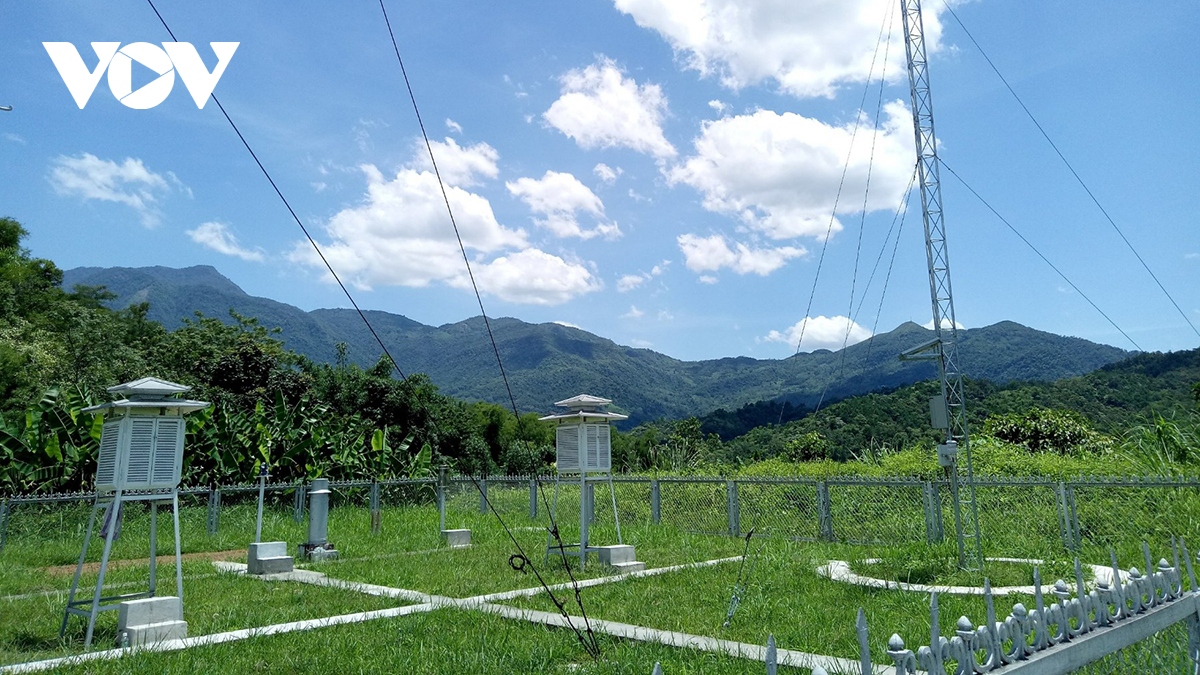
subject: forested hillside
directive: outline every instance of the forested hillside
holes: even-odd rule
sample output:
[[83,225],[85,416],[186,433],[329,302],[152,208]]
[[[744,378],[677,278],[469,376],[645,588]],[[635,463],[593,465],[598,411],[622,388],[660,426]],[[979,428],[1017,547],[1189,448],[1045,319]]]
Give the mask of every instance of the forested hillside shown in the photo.
[[[101,418],[81,409],[108,399],[105,387],[151,374],[194,387],[190,395],[215,405],[189,417],[186,484],[228,484],[250,480],[265,463],[279,480],[324,476],[340,479],[425,475],[439,462],[471,474],[552,472],[553,433],[533,412],[516,417],[510,409],[488,402],[468,403],[443,393],[428,376],[418,373],[401,381],[386,360],[364,367],[352,361],[344,344],[326,364],[287,348],[274,326],[234,313],[224,320],[200,314],[168,328],[152,319],[152,299],[110,309],[115,293],[92,285],[63,289],[63,274],[52,261],[34,258],[20,245],[25,232],[16,220],[0,219],[0,494],[87,488],[93,475]],[[580,382],[565,362],[594,369],[597,382],[615,382],[633,366],[651,380],[682,372],[695,391],[760,391],[763,371],[772,374],[775,389],[825,391],[825,398],[784,399],[718,410],[700,420],[702,397],[685,398],[688,414],[646,423],[614,436],[613,455],[617,470],[728,474],[864,472],[929,476],[938,473],[926,411],[934,383],[904,381],[922,373],[901,371],[893,354],[928,335],[912,323],[839,354],[824,352],[773,362],[734,358],[688,365],[651,352],[622,347],[573,328],[535,326],[507,319],[507,348],[515,382],[548,387],[547,380],[522,380],[522,375],[542,370],[564,382]],[[1085,375],[1047,382],[968,381],[969,408],[979,470],[1001,473],[1127,472],[1162,473],[1193,470],[1200,461],[1195,397],[1200,395],[1200,349],[1187,352],[1137,355]],[[1113,357],[1112,349],[1004,323],[965,333],[962,351],[967,368],[993,369],[1009,381],[1052,370],[1046,358],[1066,368],[1085,369],[1088,359]],[[380,312],[375,323],[394,334],[424,332],[434,351],[448,352],[470,338],[474,320],[436,329]],[[868,371],[855,363],[877,364],[871,383],[892,382],[890,390],[835,400],[865,385]],[[333,321],[325,311],[303,315],[317,323]],[[988,344],[1007,343],[1003,357],[993,357]],[[641,396],[667,398],[660,383]],[[609,357],[616,349],[629,361],[620,366]],[[637,380],[623,382],[631,402]],[[219,276],[200,272],[206,283],[219,283]],[[1009,358],[1024,348],[1028,363]],[[555,400],[544,390],[538,400]]]
[[[901,362],[896,354],[931,340],[933,333],[912,322],[838,352],[819,350],[782,359],[729,358],[687,362],[650,350],[624,346],[583,330],[553,323],[531,324],[512,318],[496,318],[490,323],[519,409],[548,412],[552,402],[585,392],[610,398],[630,419],[623,428],[659,418],[684,418],[719,408],[732,409],[760,400],[778,400],[809,408],[859,394],[898,387],[931,378],[935,372],[930,362]],[[309,312],[275,301],[248,295],[211,267],[151,268],[81,268],[67,272],[63,287],[79,284],[103,285],[117,296],[107,303],[118,310],[132,303],[150,302],[148,317],[173,330],[197,312],[229,322],[229,310],[257,319],[260,325],[281,328],[277,336],[286,347],[318,363],[333,363],[340,343],[349,362],[370,368],[382,352],[356,311],[343,309],[320,309]],[[479,317],[437,327],[427,326],[395,313],[368,311],[372,325],[404,372],[424,372],[443,392],[458,398],[508,405],[508,399],[483,322]],[[1053,380],[1085,373],[1129,355],[1121,349],[1039,331],[1009,321],[961,332],[961,361],[969,376],[1000,383],[1018,380]]]

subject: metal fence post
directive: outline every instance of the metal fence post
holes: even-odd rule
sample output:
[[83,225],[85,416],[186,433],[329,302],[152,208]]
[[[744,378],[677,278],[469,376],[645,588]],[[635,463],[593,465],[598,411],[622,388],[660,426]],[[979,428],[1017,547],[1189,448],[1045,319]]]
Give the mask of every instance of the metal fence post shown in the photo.
[[480,495],[479,508],[480,513],[486,514],[488,510],[488,483],[486,478],[481,478],[479,482]]
[[650,484],[650,503],[652,523],[657,524],[661,524],[661,506],[660,485],[657,478],[652,478]]
[[738,494],[738,486],[736,482],[732,480],[727,480],[726,484],[727,490],[727,509],[728,531],[731,536],[740,536],[740,510]]
[[531,477],[529,483],[529,515],[530,519],[536,519],[538,515],[538,479],[535,477]]
[[371,528],[372,534],[379,534],[381,527],[380,492],[380,486],[377,480],[373,480],[370,487],[369,503],[370,512]]
[[827,483],[824,481],[819,481],[816,488],[819,532],[822,540],[831,541],[835,540],[830,496]]
[[925,481],[923,485],[924,500],[925,504],[926,530],[928,543],[940,543],[945,538],[942,526],[940,497],[937,486],[932,481]]
[[0,552],[3,552],[6,544],[7,534],[7,526],[10,509],[9,500],[0,500]]
[[439,531],[444,531],[446,528],[446,505],[447,465],[443,464],[438,467],[438,475],[436,489],[436,496],[439,515]]
[[1070,512],[1067,501],[1066,490],[1066,485],[1061,481],[1056,484],[1056,502],[1059,521],[1061,541],[1066,549],[1070,550],[1074,548],[1074,538],[1071,531],[1071,523]]
[[299,481],[294,488],[293,521],[297,523],[303,522],[305,505],[304,494],[304,481]]
[[1081,540],[1082,536],[1075,501],[1075,494],[1072,484],[1067,484],[1065,488],[1065,492],[1067,500],[1068,511],[1071,528],[1073,544],[1073,550],[1078,551],[1081,544]]
[[207,526],[208,535],[214,535],[218,532],[219,528],[220,496],[220,489],[210,487],[208,495]]

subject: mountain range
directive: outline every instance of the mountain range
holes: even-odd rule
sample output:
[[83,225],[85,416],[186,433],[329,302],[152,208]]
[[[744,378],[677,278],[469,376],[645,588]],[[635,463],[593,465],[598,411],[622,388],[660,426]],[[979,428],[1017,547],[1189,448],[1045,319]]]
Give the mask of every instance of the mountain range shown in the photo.
[[[616,408],[630,415],[627,426],[658,418],[680,418],[763,400],[778,400],[809,406],[872,391],[895,388],[937,376],[931,362],[899,361],[897,354],[933,339],[933,332],[911,322],[839,351],[818,350],[781,359],[728,358],[688,362],[646,349],[625,346],[577,328],[554,323],[532,324],[513,318],[495,318],[491,325],[516,403],[522,411],[550,411],[553,402],[584,392],[612,399]],[[351,309],[308,310],[247,293],[209,265],[184,268],[76,268],[64,272],[64,289],[78,285],[103,286],[116,295],[109,303],[114,309],[149,301],[149,317],[172,330],[197,313],[230,321],[230,310],[281,331],[278,337],[291,349],[317,362],[334,362],[337,343],[346,343],[348,359],[363,365],[375,364],[382,352],[357,313]],[[404,373],[424,372],[446,395],[507,405],[508,396],[481,316],[435,328],[394,313],[373,310],[364,312]],[[999,383],[1020,380],[1050,381],[1086,373],[1131,355],[1120,348],[1040,331],[1007,321],[959,332],[959,360],[966,375]]]

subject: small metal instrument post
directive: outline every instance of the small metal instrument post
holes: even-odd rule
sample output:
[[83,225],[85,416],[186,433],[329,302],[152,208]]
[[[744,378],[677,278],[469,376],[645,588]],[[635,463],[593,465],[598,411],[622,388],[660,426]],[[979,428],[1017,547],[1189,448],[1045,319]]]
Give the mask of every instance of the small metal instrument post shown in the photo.
[[257,511],[255,543],[261,543],[261,537],[263,518],[264,505],[265,485],[267,479],[270,475],[266,463],[263,463],[258,474],[259,485]]

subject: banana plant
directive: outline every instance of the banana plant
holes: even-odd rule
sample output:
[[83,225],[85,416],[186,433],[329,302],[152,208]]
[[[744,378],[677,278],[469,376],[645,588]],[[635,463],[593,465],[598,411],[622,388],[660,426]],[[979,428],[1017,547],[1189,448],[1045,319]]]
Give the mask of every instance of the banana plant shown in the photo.
[[92,401],[76,389],[62,393],[57,389],[48,389],[36,404],[14,418],[0,418],[0,485],[7,490],[24,492],[66,487],[81,487],[90,479],[93,472],[86,470],[93,466],[103,423],[102,415],[82,412]]

